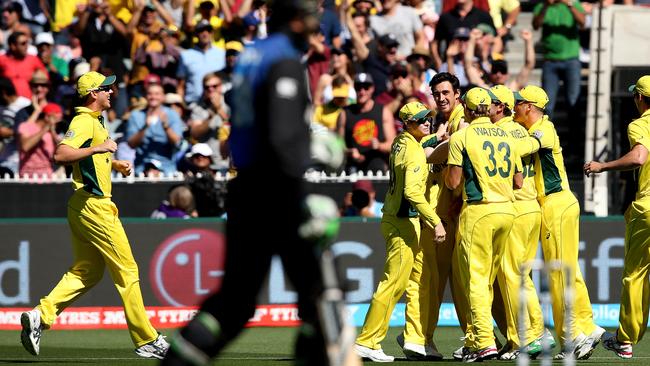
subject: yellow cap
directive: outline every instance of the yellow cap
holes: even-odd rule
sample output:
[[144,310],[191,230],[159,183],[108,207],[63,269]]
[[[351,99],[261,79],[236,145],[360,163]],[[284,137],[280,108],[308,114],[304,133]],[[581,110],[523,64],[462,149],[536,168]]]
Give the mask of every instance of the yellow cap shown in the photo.
[[496,85],[489,89],[492,94],[491,97],[493,101],[497,101],[505,105],[508,109],[512,110],[514,106],[514,95],[512,91],[507,87],[503,85]]
[[492,99],[489,94],[488,90],[480,87],[474,87],[467,92],[463,95],[462,99],[468,109],[475,111],[479,105],[483,105],[487,107],[492,103]]
[[630,86],[628,90],[631,92],[636,92],[644,96],[650,97],[650,75],[645,75],[638,79],[638,81],[634,84]]
[[239,52],[243,51],[244,47],[242,43],[238,41],[228,41],[225,46],[227,51],[235,51]]
[[333,98],[348,98],[349,94],[349,90],[350,88],[348,84],[341,84],[341,85],[337,87],[333,87],[332,92]]
[[405,105],[400,109],[399,114],[399,118],[404,122],[409,122],[421,120],[421,119],[430,115],[432,111],[420,102],[410,102]]
[[538,107],[543,109],[548,104],[549,99],[545,91],[541,88],[537,86],[529,85],[514,93],[514,97],[516,101],[524,101],[529,102]]
[[87,95],[91,92],[102,86],[112,85],[116,79],[115,75],[108,76],[108,77],[94,71],[91,71],[84,74],[78,79],[77,84],[77,91],[79,95],[83,97]]

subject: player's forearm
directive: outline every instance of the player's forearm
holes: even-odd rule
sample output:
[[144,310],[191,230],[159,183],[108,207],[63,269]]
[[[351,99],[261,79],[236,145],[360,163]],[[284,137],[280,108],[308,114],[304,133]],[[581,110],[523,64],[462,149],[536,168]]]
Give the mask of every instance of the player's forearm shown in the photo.
[[54,155],[53,159],[56,164],[61,165],[69,165],[84,159],[96,153],[95,147],[79,148],[74,148],[70,146],[61,144],[57,148]]
[[646,152],[645,157],[640,153],[634,150],[630,150],[627,154],[616,160],[602,163],[602,171],[621,170],[619,171],[633,170],[643,165],[647,159],[647,154]]

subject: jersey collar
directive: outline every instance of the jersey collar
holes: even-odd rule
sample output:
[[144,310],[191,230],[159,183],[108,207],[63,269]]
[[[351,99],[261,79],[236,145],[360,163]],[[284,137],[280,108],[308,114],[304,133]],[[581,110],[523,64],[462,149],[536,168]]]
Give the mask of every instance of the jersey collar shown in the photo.
[[471,125],[482,124],[486,124],[484,123],[490,124],[492,123],[489,118],[490,117],[478,117],[471,122]]
[[540,125],[547,121],[548,121],[548,115],[544,115],[528,129],[528,132],[534,131],[534,130],[538,129]]
[[512,116],[506,116],[504,117],[498,121],[494,123],[494,124],[498,126],[502,126],[512,121],[514,121],[513,120]]
[[96,118],[98,118],[101,114],[101,110],[99,111],[94,111],[86,107],[75,107],[75,112],[78,114],[88,114],[93,117]]
[[641,118],[645,117],[650,116],[650,109],[646,110],[643,114],[642,112]]

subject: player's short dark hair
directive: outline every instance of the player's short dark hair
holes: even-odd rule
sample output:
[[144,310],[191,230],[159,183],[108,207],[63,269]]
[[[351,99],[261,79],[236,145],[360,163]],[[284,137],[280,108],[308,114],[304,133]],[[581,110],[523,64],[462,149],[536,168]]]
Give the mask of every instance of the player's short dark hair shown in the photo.
[[475,110],[469,110],[469,112],[473,120],[479,117],[485,117],[489,116],[489,106],[485,105],[478,105]]
[[634,95],[639,95],[644,104],[645,104],[650,107],[650,97],[642,95],[639,93],[635,91]]
[[454,92],[460,91],[460,83],[457,77],[450,73],[446,72],[442,72],[433,76],[433,77],[429,83],[430,88],[433,90],[435,86],[445,81],[449,82],[452,86]]

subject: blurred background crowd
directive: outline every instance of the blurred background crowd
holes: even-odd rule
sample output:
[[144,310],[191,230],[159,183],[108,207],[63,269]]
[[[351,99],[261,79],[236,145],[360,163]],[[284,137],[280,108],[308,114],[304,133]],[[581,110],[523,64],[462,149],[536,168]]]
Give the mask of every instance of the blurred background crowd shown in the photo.
[[[2,0],[1,10],[0,53],[0,176],[20,177],[65,174],[65,169],[52,164],[52,154],[74,113],[76,78],[91,70],[118,76],[110,110],[103,116],[107,128],[119,147],[115,158],[133,161],[136,173],[154,177],[182,172],[194,182],[212,174],[236,171],[229,160],[229,93],[233,68],[246,46],[266,37],[269,14],[265,0]],[[530,82],[542,84],[551,99],[547,112],[557,124],[579,130],[585,126],[582,89],[588,58],[590,15],[599,2],[570,0],[545,0],[521,3],[515,0],[320,0],[320,32],[311,36],[303,57],[313,107],[309,116],[313,131],[330,130],[342,136],[346,145],[346,172],[385,171],[391,142],[401,128],[396,113],[403,104],[415,100],[437,109],[427,82],[437,73],[447,71],[458,76],[463,90],[475,86],[506,85],[515,90]],[[350,191],[343,211],[366,216],[379,215],[372,187],[364,183]],[[164,207],[165,202],[188,207],[181,216],[203,215],[196,212],[197,196],[188,204],[188,191],[182,188],[171,193],[153,216],[175,215]],[[629,5],[648,5],[649,0],[622,0]],[[509,64],[506,55],[519,59],[516,69]],[[531,81],[535,68],[541,69],[541,77]],[[524,25],[520,18],[523,13],[529,13]],[[575,159],[583,162],[582,150]],[[603,0],[604,7],[614,0]]]

